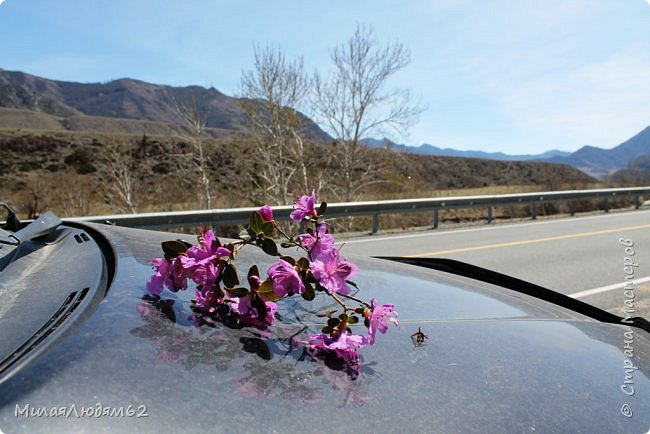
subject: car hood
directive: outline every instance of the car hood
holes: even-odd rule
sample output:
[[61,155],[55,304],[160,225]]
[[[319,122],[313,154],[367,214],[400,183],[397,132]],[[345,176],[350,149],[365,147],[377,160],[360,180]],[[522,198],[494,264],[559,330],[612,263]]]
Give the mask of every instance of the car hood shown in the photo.
[[[650,341],[645,331],[626,326],[602,323],[534,298],[463,277],[380,260],[353,258],[360,270],[356,280],[363,298],[376,297],[380,303],[395,303],[401,325],[378,337],[376,346],[362,349],[363,370],[356,379],[307,356],[296,342],[321,328],[314,312],[325,307],[322,302],[280,303],[282,320],[271,330],[231,327],[220,323],[196,325],[191,308],[192,291],[165,294],[155,304],[144,300],[151,258],[161,256],[160,241],[177,238],[170,234],[94,225],[108,238],[117,256],[116,272],[109,291],[90,316],[53,347],[0,384],[0,431],[9,434],[16,432],[154,432],[158,431],[217,432],[382,432],[389,431],[422,432],[645,432],[650,426]],[[238,256],[240,271],[257,262],[263,271],[273,260],[253,249]],[[429,337],[422,346],[415,345],[411,335],[419,329]]]

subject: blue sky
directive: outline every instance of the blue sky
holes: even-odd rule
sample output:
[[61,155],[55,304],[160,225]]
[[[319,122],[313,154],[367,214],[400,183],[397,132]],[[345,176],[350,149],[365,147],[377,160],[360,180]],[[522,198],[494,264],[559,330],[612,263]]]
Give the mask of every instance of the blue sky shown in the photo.
[[520,1],[504,0],[476,1],[454,0],[390,1],[384,0],[330,1],[110,0],[0,0],[0,69],[23,71],[52,79],[85,82],[102,82],[128,77],[160,84],[213,86],[226,94],[236,94],[242,70],[251,68],[254,44],[277,44],[290,56],[303,56],[306,69],[326,72],[330,66],[329,50],[349,38],[358,22],[372,26],[379,42],[401,41],[411,50],[411,63],[391,79],[388,86],[406,88],[428,108],[407,137],[394,139],[412,145],[429,143],[437,146],[514,153],[536,153],[555,148],[573,151],[586,144],[610,149],[650,125],[650,0],[568,0]]

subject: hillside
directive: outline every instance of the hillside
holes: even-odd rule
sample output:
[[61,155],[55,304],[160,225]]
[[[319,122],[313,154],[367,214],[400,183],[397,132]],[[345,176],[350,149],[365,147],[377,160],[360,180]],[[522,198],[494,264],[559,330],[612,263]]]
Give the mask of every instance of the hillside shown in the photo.
[[[100,133],[57,131],[32,133],[0,131],[0,183],[0,199],[9,203],[25,216],[49,208],[63,216],[127,212],[115,191],[124,180],[129,180],[139,211],[151,211],[193,209],[199,207],[196,158],[191,147],[181,139],[168,136],[119,136],[113,133]],[[480,189],[487,193],[504,188],[513,188],[533,191],[591,187],[596,180],[569,166],[535,162],[513,162],[447,157],[420,156],[368,148],[361,157],[360,166],[372,168],[372,177],[359,199],[364,200],[436,196],[450,189]],[[213,193],[213,206],[225,208],[258,205],[267,201],[257,184],[260,168],[255,149],[243,133],[205,140],[206,165]],[[335,161],[325,158],[332,143],[309,143],[307,147],[309,176],[314,186],[321,184],[321,195],[329,202],[337,201],[336,191],[328,190],[331,180],[340,173]],[[115,163],[121,163],[124,171],[118,178],[115,174]]]
[[[189,105],[196,101],[196,106],[206,110],[206,126],[212,128],[248,132],[249,122],[237,99],[226,95],[213,88],[204,88],[199,86],[176,87],[147,83],[142,81],[125,78],[104,83],[80,83],[51,80],[20,72],[8,71],[0,69],[0,107],[25,110],[49,114],[57,117],[78,119],[83,116],[126,119],[171,124],[182,124],[182,120],[176,107],[176,102]],[[320,140],[328,140],[329,136],[307,117],[302,116],[303,128],[309,137]],[[14,124],[0,123],[0,128],[16,128]],[[41,130],[39,123],[22,128]]]

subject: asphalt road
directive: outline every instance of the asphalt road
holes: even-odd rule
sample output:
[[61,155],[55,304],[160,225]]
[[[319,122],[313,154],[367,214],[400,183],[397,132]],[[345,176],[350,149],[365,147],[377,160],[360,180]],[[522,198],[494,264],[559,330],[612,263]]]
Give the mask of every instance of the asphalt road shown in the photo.
[[455,259],[510,275],[567,294],[621,315],[626,297],[623,288],[628,274],[633,278],[635,314],[650,319],[650,209],[624,212],[520,223],[503,223],[473,228],[437,230],[392,236],[375,236],[345,240],[341,253],[345,255],[438,257]]

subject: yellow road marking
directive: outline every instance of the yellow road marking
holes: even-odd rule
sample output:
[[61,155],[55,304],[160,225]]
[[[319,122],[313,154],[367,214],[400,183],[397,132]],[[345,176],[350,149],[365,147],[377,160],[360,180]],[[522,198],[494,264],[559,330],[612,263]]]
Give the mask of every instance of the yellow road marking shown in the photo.
[[542,242],[552,241],[575,238],[598,235],[618,232],[623,231],[636,230],[641,229],[650,228],[650,224],[641,225],[595,231],[579,233],[557,236],[533,239],[491,244],[469,247],[446,250],[408,255],[404,256],[413,258],[418,257],[423,257],[447,254],[467,252],[488,249],[524,245]]

